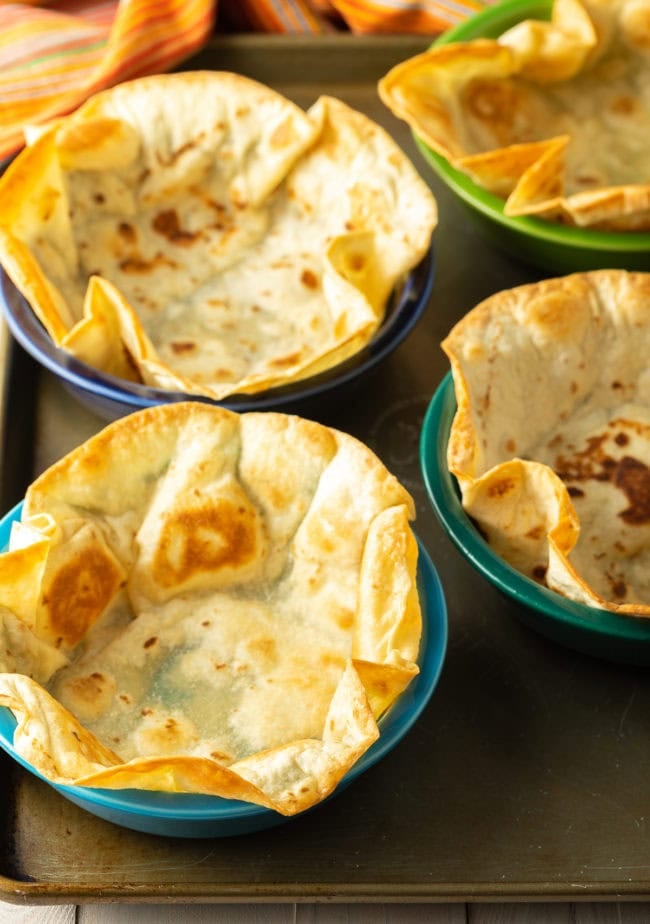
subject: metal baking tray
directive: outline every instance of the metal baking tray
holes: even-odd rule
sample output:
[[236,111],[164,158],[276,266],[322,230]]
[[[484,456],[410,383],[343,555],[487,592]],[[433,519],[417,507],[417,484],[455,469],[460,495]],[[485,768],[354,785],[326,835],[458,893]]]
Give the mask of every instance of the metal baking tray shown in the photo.
[[[417,506],[417,532],[436,564],[446,592],[449,614],[449,647],[441,681],[421,719],[393,752],[329,804],[268,832],[218,840],[172,840],[125,831],[83,812],[2,756],[0,760],[0,811],[5,834],[0,847],[0,899],[30,903],[128,901],[418,901],[630,899],[650,897],[650,677],[647,670],[607,663],[564,648],[541,637],[518,621],[516,607],[473,571],[444,534],[429,506],[418,466],[418,441],[423,414],[448,365],[438,345],[455,321],[480,300],[498,290],[539,278],[539,273],[494,250],[424,164],[406,127],[387,112],[376,95],[376,81],[390,66],[427,46],[425,38],[278,38],[239,36],[216,41],[184,67],[232,70],[256,77],[307,107],[322,93],[338,96],[384,125],[412,158],[437,195],[441,219],[435,234],[436,275],[430,303],[418,325],[396,352],[361,379],[302,408],[301,413],[353,433],[370,445],[412,492]],[[51,462],[104,426],[4,335],[2,415],[2,510],[20,499],[27,484]]]

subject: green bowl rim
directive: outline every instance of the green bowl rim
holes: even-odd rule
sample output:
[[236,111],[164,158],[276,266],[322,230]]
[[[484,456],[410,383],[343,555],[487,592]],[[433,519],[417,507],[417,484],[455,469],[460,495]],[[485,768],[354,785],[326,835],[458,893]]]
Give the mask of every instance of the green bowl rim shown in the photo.
[[[564,225],[529,216],[509,217],[503,214],[504,201],[482,188],[462,172],[454,168],[443,156],[432,150],[426,142],[413,132],[414,141],[424,157],[447,184],[463,201],[502,226],[557,245],[585,250],[609,250],[617,253],[650,251],[650,232],[607,231]],[[486,8],[444,33],[432,43],[432,48],[455,42],[466,41],[492,34],[498,35],[514,23],[530,16],[549,17],[554,0],[503,0],[498,4]]]
[[468,561],[500,590],[527,609],[538,614],[541,622],[549,620],[587,635],[599,635],[604,638],[650,643],[650,618],[621,615],[573,601],[535,582],[514,569],[492,550],[473,524],[461,505],[456,481],[447,468],[446,454],[449,433],[456,410],[455,392],[452,374],[448,372],[436,390],[424,416],[420,441],[420,463],[426,491],[441,524]]

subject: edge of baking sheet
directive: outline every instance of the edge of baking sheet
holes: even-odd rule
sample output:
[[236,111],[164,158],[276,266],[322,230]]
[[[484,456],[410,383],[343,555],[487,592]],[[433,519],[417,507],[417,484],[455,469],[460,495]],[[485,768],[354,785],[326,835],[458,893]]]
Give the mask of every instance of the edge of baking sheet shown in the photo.
[[[650,897],[650,885],[647,890],[633,882],[589,883],[566,881],[542,882],[439,882],[366,883],[324,882],[241,883],[205,881],[197,882],[138,882],[118,883],[111,881],[110,869],[82,883],[72,867],[68,881],[46,881],[7,873],[9,864],[0,870],[0,900],[18,904],[49,904],[79,902],[294,902],[456,902],[502,900],[644,900]],[[257,78],[271,82],[280,78],[286,83],[304,83],[307,74],[310,87],[325,79],[340,62],[348,83],[366,79],[369,61],[386,67],[427,47],[426,37],[375,37],[340,36],[287,38],[252,35],[217,39],[179,69],[220,67],[246,73],[253,69]],[[0,321],[0,481],[3,511],[18,501],[30,479],[34,432],[33,421],[39,370],[35,363],[12,341],[4,323]],[[0,787],[4,792],[4,802],[0,804],[5,859],[10,857],[15,832],[16,812],[12,800],[12,777],[20,772],[4,754],[0,754]],[[272,48],[278,53],[266,62],[260,58]],[[287,74],[287,60],[292,62]]]

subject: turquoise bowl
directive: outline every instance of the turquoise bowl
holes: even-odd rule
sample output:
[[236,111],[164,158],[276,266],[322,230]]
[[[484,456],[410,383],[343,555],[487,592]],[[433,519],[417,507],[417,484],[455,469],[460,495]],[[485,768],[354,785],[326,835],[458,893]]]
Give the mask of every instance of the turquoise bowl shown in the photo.
[[[226,837],[264,830],[303,816],[286,816],[253,804],[206,795],[153,792],[131,789],[115,790],[51,784],[15,752],[13,742],[16,720],[9,709],[0,707],[0,746],[20,764],[63,796],[83,809],[116,825],[155,835],[184,838]],[[326,801],[309,812],[322,810],[328,801],[341,792],[394,748],[418,720],[431,698],[441,673],[447,646],[447,615],[445,599],[437,572],[425,549],[419,543],[418,583],[423,619],[423,631],[418,662],[421,672],[379,721],[380,737],[357,762]],[[7,548],[12,522],[20,519],[21,503],[0,520],[0,549]]]
[[[526,263],[548,272],[560,274],[598,269],[650,270],[650,233],[634,232],[612,232],[572,227],[532,217],[509,217],[504,214],[504,201],[479,186],[463,173],[453,168],[446,159],[434,151],[415,134],[415,142],[425,160],[466,209],[485,237],[496,246]],[[506,0],[494,6],[489,7],[445,33],[434,43],[432,47],[482,38],[496,38],[519,21],[530,18],[549,19],[553,0]]]
[[615,662],[642,665],[650,664],[650,618],[622,616],[572,601],[524,576],[509,565],[491,549],[463,508],[456,480],[447,467],[447,445],[456,407],[455,393],[452,376],[448,373],[437,389],[425,413],[420,444],[420,460],[425,488],[436,515],[446,532],[464,556],[477,571],[515,604],[511,611],[524,623],[546,637],[578,651]]

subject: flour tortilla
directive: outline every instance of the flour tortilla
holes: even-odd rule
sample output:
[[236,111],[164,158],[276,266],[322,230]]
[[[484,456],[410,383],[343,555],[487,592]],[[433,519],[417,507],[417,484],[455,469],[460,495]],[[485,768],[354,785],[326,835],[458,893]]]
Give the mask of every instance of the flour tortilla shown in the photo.
[[599,271],[554,279],[499,292],[473,309],[452,330],[442,345],[451,362],[458,407],[448,443],[448,466],[459,482],[464,509],[477,522],[490,545],[512,565],[527,576],[572,599],[624,615],[650,616],[650,375],[646,364],[650,341],[650,274]]
[[290,816],[324,799],[379,735],[377,720],[418,673],[421,615],[416,583],[417,545],[408,522],[415,516],[412,498],[367,447],[343,433],[300,418],[271,413],[238,415],[212,405],[193,402],[163,405],[119,420],[47,470],[28,489],[21,522],[14,527],[9,551],[0,555],[0,701],[18,717],[14,747],[27,762],[56,784],[206,793],[255,802]]
[[383,101],[435,151],[484,188],[505,200],[504,213],[510,216],[531,215],[585,227],[629,231],[650,230],[650,160],[646,141],[650,131],[650,1],[642,0],[554,0],[551,21],[527,20],[517,24],[497,39],[479,39],[436,47],[396,66],[378,85]]
[[0,260],[57,345],[104,372],[159,388],[219,399],[238,393],[255,393],[293,382],[335,366],[364,347],[381,324],[392,291],[426,254],[437,219],[434,196],[390,136],[364,115],[331,97],[322,97],[306,112],[273,90],[247,78],[224,72],[194,72],[143,78],[104,91],[36,137],[0,180]]

